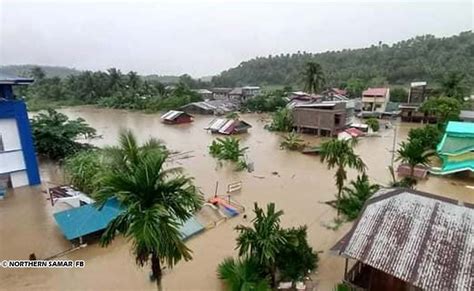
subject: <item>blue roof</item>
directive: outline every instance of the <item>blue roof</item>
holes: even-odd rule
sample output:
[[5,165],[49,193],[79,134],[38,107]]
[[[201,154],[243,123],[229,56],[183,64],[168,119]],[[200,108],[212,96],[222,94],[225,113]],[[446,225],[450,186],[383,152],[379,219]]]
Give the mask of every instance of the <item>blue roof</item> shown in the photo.
[[466,122],[464,122],[450,121],[447,126],[446,131],[448,133],[467,134],[474,134],[474,123]]
[[20,77],[0,72],[0,84],[14,85],[15,84],[29,84],[34,82],[34,79],[30,78]]
[[[118,201],[116,198],[110,198],[101,209],[91,204],[59,212],[53,215],[61,230],[68,240],[72,240],[101,230],[105,229],[110,222],[119,215],[122,210]],[[204,226],[194,217],[192,217],[183,223],[179,230],[183,239],[186,239],[204,230]]]
[[90,204],[75,208],[59,212],[54,214],[55,219],[62,231],[68,240],[72,240],[91,233],[105,229],[110,221],[117,217],[121,211],[119,203],[116,199],[109,199],[100,210],[94,205]]
[[196,218],[192,217],[186,221],[180,228],[179,230],[183,239],[186,239],[194,235],[199,233],[204,230],[204,226],[198,222]]

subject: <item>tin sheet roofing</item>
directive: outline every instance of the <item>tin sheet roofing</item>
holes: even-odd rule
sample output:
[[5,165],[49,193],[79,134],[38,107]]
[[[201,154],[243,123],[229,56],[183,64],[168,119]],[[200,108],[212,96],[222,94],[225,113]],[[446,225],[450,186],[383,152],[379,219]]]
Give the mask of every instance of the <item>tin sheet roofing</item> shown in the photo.
[[415,286],[428,290],[474,290],[474,205],[470,204],[461,205],[458,201],[414,190],[404,189],[393,189],[387,192],[384,188],[384,193],[374,195],[366,204],[361,215],[353,227],[332,249],[343,256],[357,260],[372,267],[392,275]]
[[161,119],[168,120],[173,120],[182,114],[184,114],[184,112],[180,111],[171,110],[161,116]]
[[34,80],[31,78],[20,77],[8,74],[2,73],[0,71],[0,84],[9,84],[13,85],[14,84],[28,84],[33,83]]
[[368,88],[367,90],[363,91],[362,96],[384,96],[387,94],[388,88]]

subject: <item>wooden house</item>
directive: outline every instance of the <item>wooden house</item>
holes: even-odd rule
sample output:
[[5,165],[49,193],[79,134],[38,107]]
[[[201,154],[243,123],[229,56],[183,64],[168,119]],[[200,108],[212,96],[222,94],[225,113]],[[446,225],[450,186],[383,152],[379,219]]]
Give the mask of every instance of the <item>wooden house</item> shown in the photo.
[[182,111],[179,111],[171,110],[161,116],[162,122],[166,124],[176,124],[189,123],[193,121],[193,117],[189,114]]
[[379,190],[366,203],[359,217],[347,234],[331,248],[331,252],[346,259],[343,282],[353,290],[413,291],[418,290],[474,290],[474,205],[443,197],[410,189],[393,188]]

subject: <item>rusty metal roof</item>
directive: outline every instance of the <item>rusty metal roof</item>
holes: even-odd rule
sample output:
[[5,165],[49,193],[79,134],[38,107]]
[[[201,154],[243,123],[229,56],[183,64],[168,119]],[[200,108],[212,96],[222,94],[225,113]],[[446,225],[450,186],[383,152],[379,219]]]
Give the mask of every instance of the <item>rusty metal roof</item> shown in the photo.
[[331,250],[342,256],[360,261],[365,264],[426,290],[474,290],[474,205],[461,203],[455,200],[409,189],[382,189],[381,193],[376,193],[366,204],[359,218],[352,228]]

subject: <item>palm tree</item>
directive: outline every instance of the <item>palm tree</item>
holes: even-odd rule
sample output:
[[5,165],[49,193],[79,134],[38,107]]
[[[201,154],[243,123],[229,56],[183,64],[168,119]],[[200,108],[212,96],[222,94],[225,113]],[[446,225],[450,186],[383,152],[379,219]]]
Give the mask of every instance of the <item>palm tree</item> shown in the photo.
[[402,142],[399,149],[397,150],[398,156],[396,160],[409,165],[410,169],[410,178],[414,180],[414,170],[417,165],[422,165],[426,166],[428,164],[430,156],[434,155],[434,150],[426,150],[421,141],[417,139],[413,139],[407,143],[408,142]]
[[325,84],[325,77],[321,65],[315,62],[308,62],[306,65],[303,75],[304,79],[305,91],[309,92],[310,93],[317,93],[322,89]]
[[336,183],[338,190],[337,199],[339,199],[344,185],[344,182],[347,178],[347,174],[346,167],[352,168],[357,170],[361,172],[365,172],[366,166],[362,160],[354,151],[353,147],[357,141],[355,139],[349,140],[343,140],[333,139],[326,142],[321,145],[321,153],[320,151],[321,162],[326,162],[328,169],[337,168],[335,175]]
[[276,211],[274,203],[268,203],[266,212],[255,203],[254,208],[255,217],[252,221],[252,227],[239,225],[235,228],[239,233],[237,240],[237,247],[239,250],[239,256],[246,256],[254,258],[257,262],[266,268],[271,277],[272,286],[275,286],[276,282],[276,260],[279,250],[288,243],[284,230],[280,226],[280,218],[283,214],[283,211]]
[[341,197],[332,204],[333,208],[334,207],[344,214],[349,220],[353,220],[357,218],[365,203],[380,187],[379,185],[375,184],[371,184],[366,174],[358,175],[356,180],[350,182],[350,187],[344,187],[342,193]]
[[294,131],[293,131],[286,136],[285,136],[283,141],[280,143],[280,147],[283,149],[294,150],[298,150],[303,148],[304,146],[304,140],[299,137]]
[[225,259],[218,267],[218,271],[219,279],[224,280],[228,286],[228,290],[237,291],[264,291],[271,290],[263,272],[260,268],[259,264],[250,258],[247,258],[236,260],[230,257]]
[[151,260],[152,277],[157,280],[157,286],[161,290],[162,264],[171,267],[183,259],[187,261],[192,259],[191,250],[183,243],[179,228],[182,223],[191,217],[202,205],[202,198],[191,179],[183,175],[181,168],[163,168],[169,154],[155,140],[151,140],[142,146],[139,146],[134,135],[130,131],[120,133],[120,146],[108,149],[105,154],[109,155],[108,168],[101,179],[102,188],[96,193],[95,197],[101,206],[110,198],[118,199],[124,210],[117,217],[110,222],[101,238],[101,246],[108,246],[115,238],[117,234],[121,234],[132,243],[132,247],[136,262],[139,266],[143,266]]

